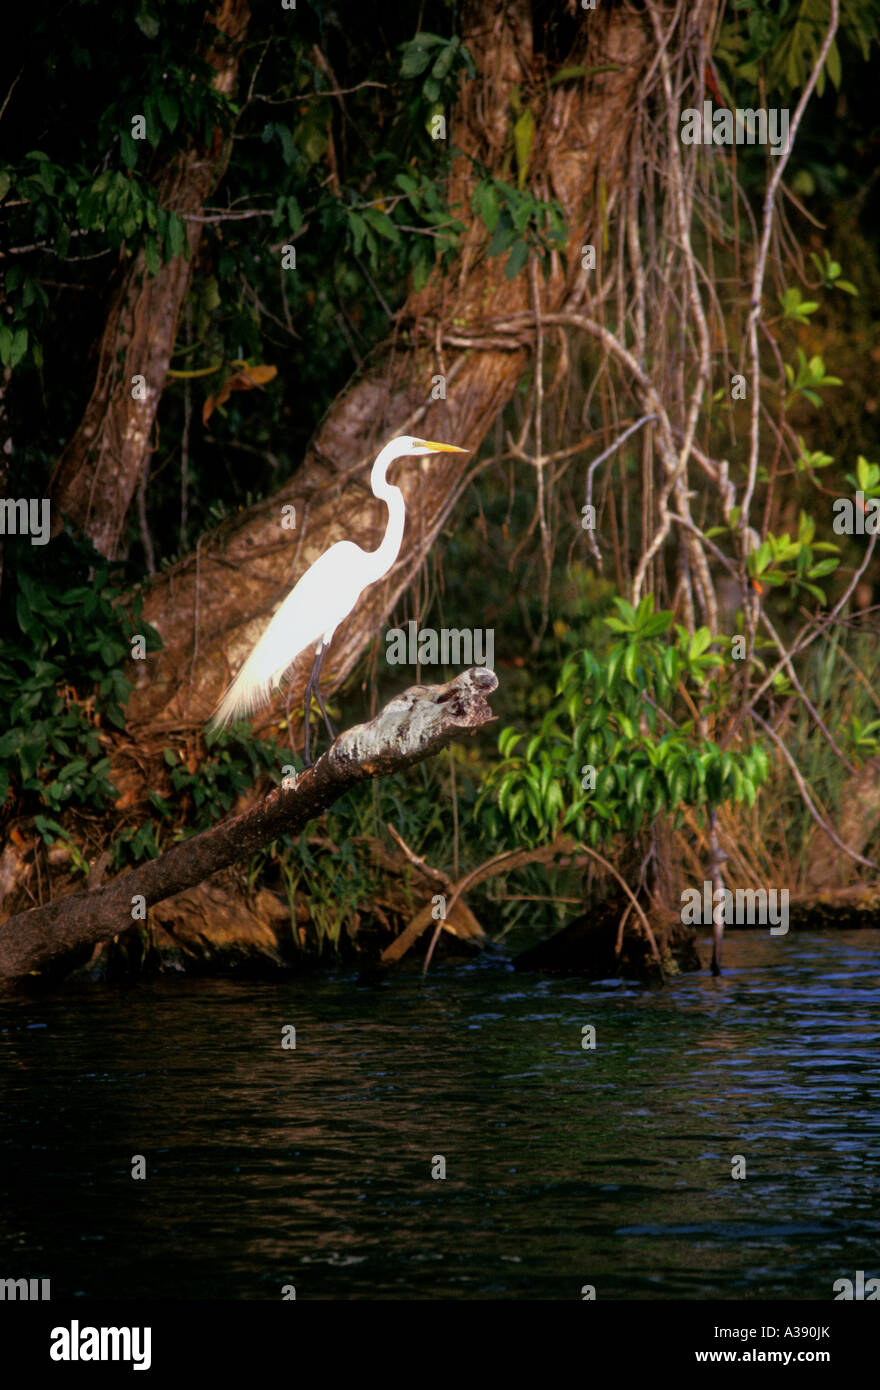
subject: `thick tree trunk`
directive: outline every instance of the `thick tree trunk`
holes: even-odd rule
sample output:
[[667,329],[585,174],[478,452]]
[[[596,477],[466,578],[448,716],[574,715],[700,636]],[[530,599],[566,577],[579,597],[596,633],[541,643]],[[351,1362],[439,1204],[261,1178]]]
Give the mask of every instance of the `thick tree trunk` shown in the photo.
[[[150,440],[176,336],[179,316],[201,234],[200,223],[187,222],[188,254],[174,257],[151,276],[141,250],[121,272],[101,340],[96,381],[81,422],[57,464],[50,485],[54,534],[63,528],[65,513],[91,540],[98,552],[112,558],[118,554],[125,521],[137,485],[149,457]],[[198,214],[226,164],[226,149],[218,134],[212,151],[194,143],[175,158],[165,172],[158,190],[159,205],[182,216]],[[208,32],[221,34],[208,48],[207,60],[217,71],[211,85],[219,93],[232,93],[236,83],[239,55],[250,14],[245,0],[217,0],[204,19]],[[132,377],[145,377],[144,399],[132,398]]]
[[[449,138],[466,153],[454,165],[449,199],[468,228],[461,256],[446,276],[438,275],[402,309],[394,338],[372,358],[373,365],[332,406],[295,477],[280,492],[201,544],[197,553],[160,577],[147,594],[144,615],[160,632],[166,649],[139,667],[140,684],[129,706],[129,726],[142,733],[196,725],[208,717],[225,685],[256,641],[272,612],[304,569],[336,540],[347,537],[368,548],[377,546],[388,514],[369,492],[366,467],[386,439],[408,432],[476,448],[521,379],[535,327],[524,327],[520,341],[483,339],[457,347],[470,322],[534,309],[533,293],[540,293],[540,313],[578,305],[593,292],[581,265],[582,243],[601,245],[618,198],[624,148],[650,44],[640,17],[615,11],[607,16],[585,15],[578,43],[566,62],[614,63],[616,70],[588,80],[541,86],[533,99],[537,114],[529,177],[543,196],[559,198],[569,221],[571,240],[547,281],[524,272],[511,281],[504,279],[504,257],[486,259],[486,228],[470,214],[475,158],[497,176],[509,178],[513,141],[509,104],[514,87],[534,83],[530,7],[522,0],[494,9],[480,0],[466,17],[464,37],[476,60],[479,76],[465,85],[449,126]],[[440,455],[426,467],[412,460],[395,478],[407,498],[407,529],[398,562],[384,581],[368,589],[333,641],[324,667],[323,686],[331,690],[344,679],[416,572],[466,484],[470,464],[465,455]],[[292,671],[291,705],[301,699],[312,657],[306,652]],[[447,381],[447,400],[431,401],[431,381],[438,373]],[[282,530],[282,506],[295,505],[298,531]]]

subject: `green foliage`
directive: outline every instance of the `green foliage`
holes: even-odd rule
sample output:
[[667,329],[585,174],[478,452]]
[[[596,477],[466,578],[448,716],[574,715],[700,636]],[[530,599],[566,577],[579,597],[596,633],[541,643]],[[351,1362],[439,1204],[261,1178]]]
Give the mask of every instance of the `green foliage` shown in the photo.
[[160,849],[153,822],[148,820],[137,826],[125,828],[115,836],[111,846],[111,862],[114,868],[120,869],[128,865],[136,864],[146,857],[153,858],[158,856]]
[[[787,532],[779,536],[770,533],[749,552],[747,562],[748,573],[760,591],[764,584],[774,588],[788,587],[790,597],[795,598],[802,591],[807,592],[821,603],[825,603],[825,594],[816,581],[833,572],[838,566],[839,547],[835,543],[815,541],[815,520],[801,510],[797,538],[793,540]],[[738,527],[740,519],[740,508],[732,508],[730,514],[730,527],[722,526],[710,528],[706,533],[709,538],[724,535]],[[828,456],[820,453],[817,460],[810,456],[810,466],[821,467],[832,461]],[[817,559],[822,554],[829,555],[828,559]]]
[[[757,87],[762,78],[771,90],[800,91],[806,83],[828,30],[830,11],[828,0],[735,0],[727,15],[713,55],[734,78]],[[880,10],[874,0],[840,0],[840,32],[868,60],[870,45],[880,37]],[[841,85],[842,67],[839,47],[836,39],[831,45],[817,84],[817,93],[823,95],[826,73],[837,91]]]
[[[387,892],[387,873],[377,861],[373,846],[378,842],[397,854],[385,826],[392,824],[407,844],[431,863],[445,867],[452,864],[453,850],[449,810],[449,788],[443,764],[424,763],[404,773],[354,789],[331,807],[319,826],[308,826],[296,837],[279,840],[258,858],[262,871],[277,868],[292,911],[295,898],[306,896],[319,942],[339,943],[344,926],[353,931],[359,915],[372,916]],[[460,823],[470,826],[477,792],[474,780],[465,771],[456,778]],[[402,884],[405,893],[413,883],[412,912],[425,901],[424,881],[405,872]],[[483,850],[468,837],[471,851],[478,863]]]
[[[154,151],[167,160],[180,145],[195,137],[210,146],[217,132],[228,132],[235,109],[229,98],[212,90],[213,70],[192,51],[180,55],[179,46],[193,20],[190,12],[182,36],[172,17],[166,15],[160,42],[143,43],[137,62],[119,66],[99,112],[87,110],[91,93],[99,89],[94,70],[103,61],[100,43],[92,51],[73,42],[64,57],[63,69],[87,84],[82,99],[77,98],[81,129],[89,135],[74,159],[65,138],[46,141],[48,148],[27,148],[0,165],[0,206],[9,243],[28,260],[10,266],[6,282],[7,319],[0,333],[0,360],[6,367],[43,366],[43,342],[50,301],[33,255],[43,253],[54,261],[99,259],[112,250],[128,255],[142,248],[150,275],[186,248],[186,223],[177,213],[160,206],[154,170],[148,167]],[[143,7],[134,20],[143,35],[154,26]],[[143,139],[133,139],[132,118],[143,117]],[[120,42],[130,42],[130,19],[120,15],[117,21],[127,32]],[[186,5],[173,4],[168,8],[186,13]]]
[[803,350],[799,346],[796,350],[796,367],[788,363],[783,364],[785,376],[789,387],[789,393],[786,399],[786,408],[789,408],[795,396],[799,394],[816,406],[821,408],[823,401],[816,391],[821,387],[839,386],[843,383],[839,377],[827,375],[822,357],[816,353],[808,360]]
[[821,450],[809,450],[802,436],[796,436],[799,453],[796,463],[797,472],[803,472],[821,469],[829,466],[834,462],[833,457]]
[[443,260],[455,252],[465,228],[463,223],[452,215],[434,180],[417,179],[408,171],[394,175],[394,185],[400,192],[381,200],[382,207],[370,204],[354,205],[345,209],[347,239],[356,258],[365,251],[371,270],[377,271],[389,261],[389,245],[394,248],[401,265],[412,272],[417,287],[424,283],[437,258]]
[[112,582],[107,564],[92,552],[93,571],[82,583],[82,567],[87,548],[67,546],[56,540],[51,565],[33,548],[23,549],[14,580],[4,591],[7,607],[5,627],[12,630],[0,647],[0,700],[6,715],[6,730],[0,737],[0,806],[12,789],[27,809],[58,811],[68,804],[104,809],[117,794],[110,781],[102,726],[125,727],[124,709],[133,684],[122,671],[130,657],[129,637],[140,631],[152,646],[160,645],[158,635],[142,619],[139,598],[131,602],[129,614],[120,606],[121,592]]
[[403,78],[413,79],[428,71],[421,85],[421,94],[428,105],[442,107],[454,99],[462,70],[467,78],[476,77],[476,68],[470,52],[458,36],[446,37],[420,31],[415,37],[399,47],[402,57],[400,73]]
[[880,751],[880,719],[874,719],[864,723],[857,716],[851,715],[848,729],[850,749],[861,758],[876,757]]
[[[815,521],[801,511],[797,539],[793,540],[787,532],[778,537],[769,532],[764,542],[748,555],[748,571],[752,578],[773,587],[788,585],[790,595],[794,598],[801,589],[824,605],[826,594],[816,581],[833,572],[840,562],[834,557],[839,553],[839,546],[829,542],[814,542]],[[821,553],[827,553],[829,558],[820,560],[815,557]]]
[[866,496],[874,497],[880,494],[880,465],[868,461],[863,455],[859,455],[857,461],[856,474],[846,474],[846,479],[852,488],[864,492]]
[[[812,209],[824,223],[826,210],[860,194],[874,167],[873,136],[862,144],[859,130],[875,126],[870,92],[871,78],[865,67],[880,33],[880,0],[841,0],[838,30],[791,153],[785,180],[799,198],[819,202]],[[806,82],[827,33],[830,17],[830,0],[741,0],[726,7],[713,55],[723,101],[729,108],[792,108]],[[759,161],[740,161],[736,177],[752,195],[761,196],[764,173]]]
[[163,753],[167,779],[161,790],[152,789],[148,796],[155,816],[144,820],[139,809],[137,825],[123,828],[114,838],[111,848],[113,865],[118,867],[137,862],[145,856],[154,857],[169,846],[167,842],[186,839],[207,829],[230,812],[241,795],[249,791],[257,780],[267,773],[277,779],[279,769],[291,756],[274,741],[257,738],[246,724],[240,723],[228,730],[207,733],[206,740],[209,756],[190,766],[182,748],[166,748]]
[[[13,210],[9,218],[11,236],[31,237],[51,248],[52,254],[62,260],[71,254],[85,255],[90,244],[128,252],[142,245],[148,270],[154,276],[162,264],[186,249],[186,224],[180,216],[159,206],[156,189],[142,178],[121,170],[106,169],[94,178],[81,166],[69,170],[52,161],[43,150],[28,151],[18,166],[8,166],[0,172],[0,189],[6,190]],[[43,364],[43,348],[40,340],[51,301],[40,279],[26,271],[22,262],[8,267],[5,285],[10,316],[0,331],[0,362],[13,368],[28,362],[39,369]]]
[[277,777],[279,767],[293,756],[274,741],[255,737],[247,724],[238,724],[231,730],[207,732],[206,739],[209,756],[192,771],[187,765],[182,751],[166,749],[163,754],[174,796],[167,798],[154,791],[150,795],[151,802],[164,820],[179,816],[182,804],[189,803],[186,836],[200,832],[230,812],[241,795],[250,790],[256,780],[267,773]]
[[588,650],[575,653],[565,661],[558,682],[556,700],[547,711],[538,730],[522,748],[525,735],[508,726],[498,738],[503,760],[487,780],[479,809],[496,835],[505,821],[519,839],[536,844],[566,831],[595,846],[622,832],[633,835],[658,814],[672,813],[678,822],[682,804],[705,810],[728,800],[754,802],[756,788],[770,770],[766,754],[758,745],[745,752],[726,750],[696,734],[693,717],[673,718],[685,692],[685,716],[699,703],[706,707],[704,688],[711,673],[724,667],[725,657],[710,648],[714,639],[705,627],[690,635],[673,621],[672,612],[654,613],[653,596],[647,595],[635,609],[620,598],[614,599],[619,614],[604,621],[619,638],[602,664]]
[[837,289],[857,297],[859,292],[852,282],[839,278],[842,274],[842,267],[840,263],[832,259],[827,249],[823,248],[823,255],[821,259],[816,253],[811,252],[811,259],[820,275],[822,286],[828,289]]
[[818,301],[804,301],[800,291],[797,287],[791,287],[786,289],[780,297],[780,301],[783,311],[783,317],[802,324],[809,324],[809,317],[819,308]]
[[[50,566],[38,549],[24,549],[13,582],[4,590],[7,629],[17,629],[4,638],[0,652],[0,701],[7,712],[8,727],[0,738],[0,804],[13,795],[18,815],[34,814],[34,826],[47,845],[63,840],[71,850],[74,867],[84,873],[85,863],[70,834],[47,813],[71,808],[107,811],[118,795],[110,779],[109,729],[125,729],[125,710],[133,683],[124,672],[131,659],[130,639],[135,632],[145,638],[148,652],[162,646],[157,632],[142,619],[140,597],[129,600],[128,612],[106,562],[86,546],[63,536]],[[137,826],[122,826],[111,843],[111,863],[118,868],[158,854],[166,837],[184,838],[207,828],[231,810],[237,798],[267,771],[274,773],[291,755],[240,727],[208,737],[209,757],[190,770],[179,750],[165,749],[169,795],[153,790],[149,798],[156,816],[144,820],[139,808]]]
[[510,280],[522,269],[533,250],[538,256],[545,274],[549,276],[551,253],[565,244],[567,233],[565,216],[557,200],[543,201],[527,190],[513,187],[498,179],[484,178],[475,186],[472,196],[472,207],[475,214],[481,217],[491,235],[487,255],[493,256],[510,252],[505,268],[505,277]]
[[34,815],[34,828],[45,844],[50,846],[60,842],[66,845],[69,850],[74,871],[88,877],[89,866],[72,836],[56,820],[40,815]]

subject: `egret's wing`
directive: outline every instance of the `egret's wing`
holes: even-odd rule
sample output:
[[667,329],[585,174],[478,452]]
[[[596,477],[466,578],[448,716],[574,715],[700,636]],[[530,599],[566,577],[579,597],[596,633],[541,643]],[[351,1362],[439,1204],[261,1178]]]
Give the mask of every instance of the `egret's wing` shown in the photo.
[[211,722],[218,727],[251,713],[267,701],[273,687],[279,684],[285,672],[298,655],[324,638],[329,639],[334,629],[352,609],[363,587],[363,567],[368,555],[352,542],[342,541],[335,544],[312,564],[279,607],[259,640],[220,702]]

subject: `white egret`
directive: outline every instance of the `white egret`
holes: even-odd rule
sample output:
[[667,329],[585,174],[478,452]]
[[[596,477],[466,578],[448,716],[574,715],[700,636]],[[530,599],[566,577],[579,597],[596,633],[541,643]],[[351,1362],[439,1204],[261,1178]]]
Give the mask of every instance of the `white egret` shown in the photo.
[[408,455],[420,456],[440,452],[470,452],[457,446],[405,436],[394,438],[381,450],[372,468],[370,482],[374,495],[388,504],[389,518],[383,539],[376,551],[366,551],[351,541],[336,542],[308,568],[273,616],[266,629],[221,700],[210,723],[216,729],[263,706],[298,654],[315,645],[315,658],[305,695],[305,764],[310,765],[309,719],[313,689],[331,738],[336,738],[324,706],[319,683],[323,657],[337,627],[351,611],[363,590],[390,571],[402,544],[405,521],[405,503],[401,490],[386,481],[387,469],[396,459]]

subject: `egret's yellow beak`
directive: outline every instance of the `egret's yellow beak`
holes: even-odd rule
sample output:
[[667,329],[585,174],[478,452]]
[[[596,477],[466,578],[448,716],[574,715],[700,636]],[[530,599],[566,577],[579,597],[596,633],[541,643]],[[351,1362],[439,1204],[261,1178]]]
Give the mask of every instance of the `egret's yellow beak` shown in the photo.
[[436,451],[455,452],[470,452],[470,450],[449,444],[423,440],[414,440],[415,446]]

